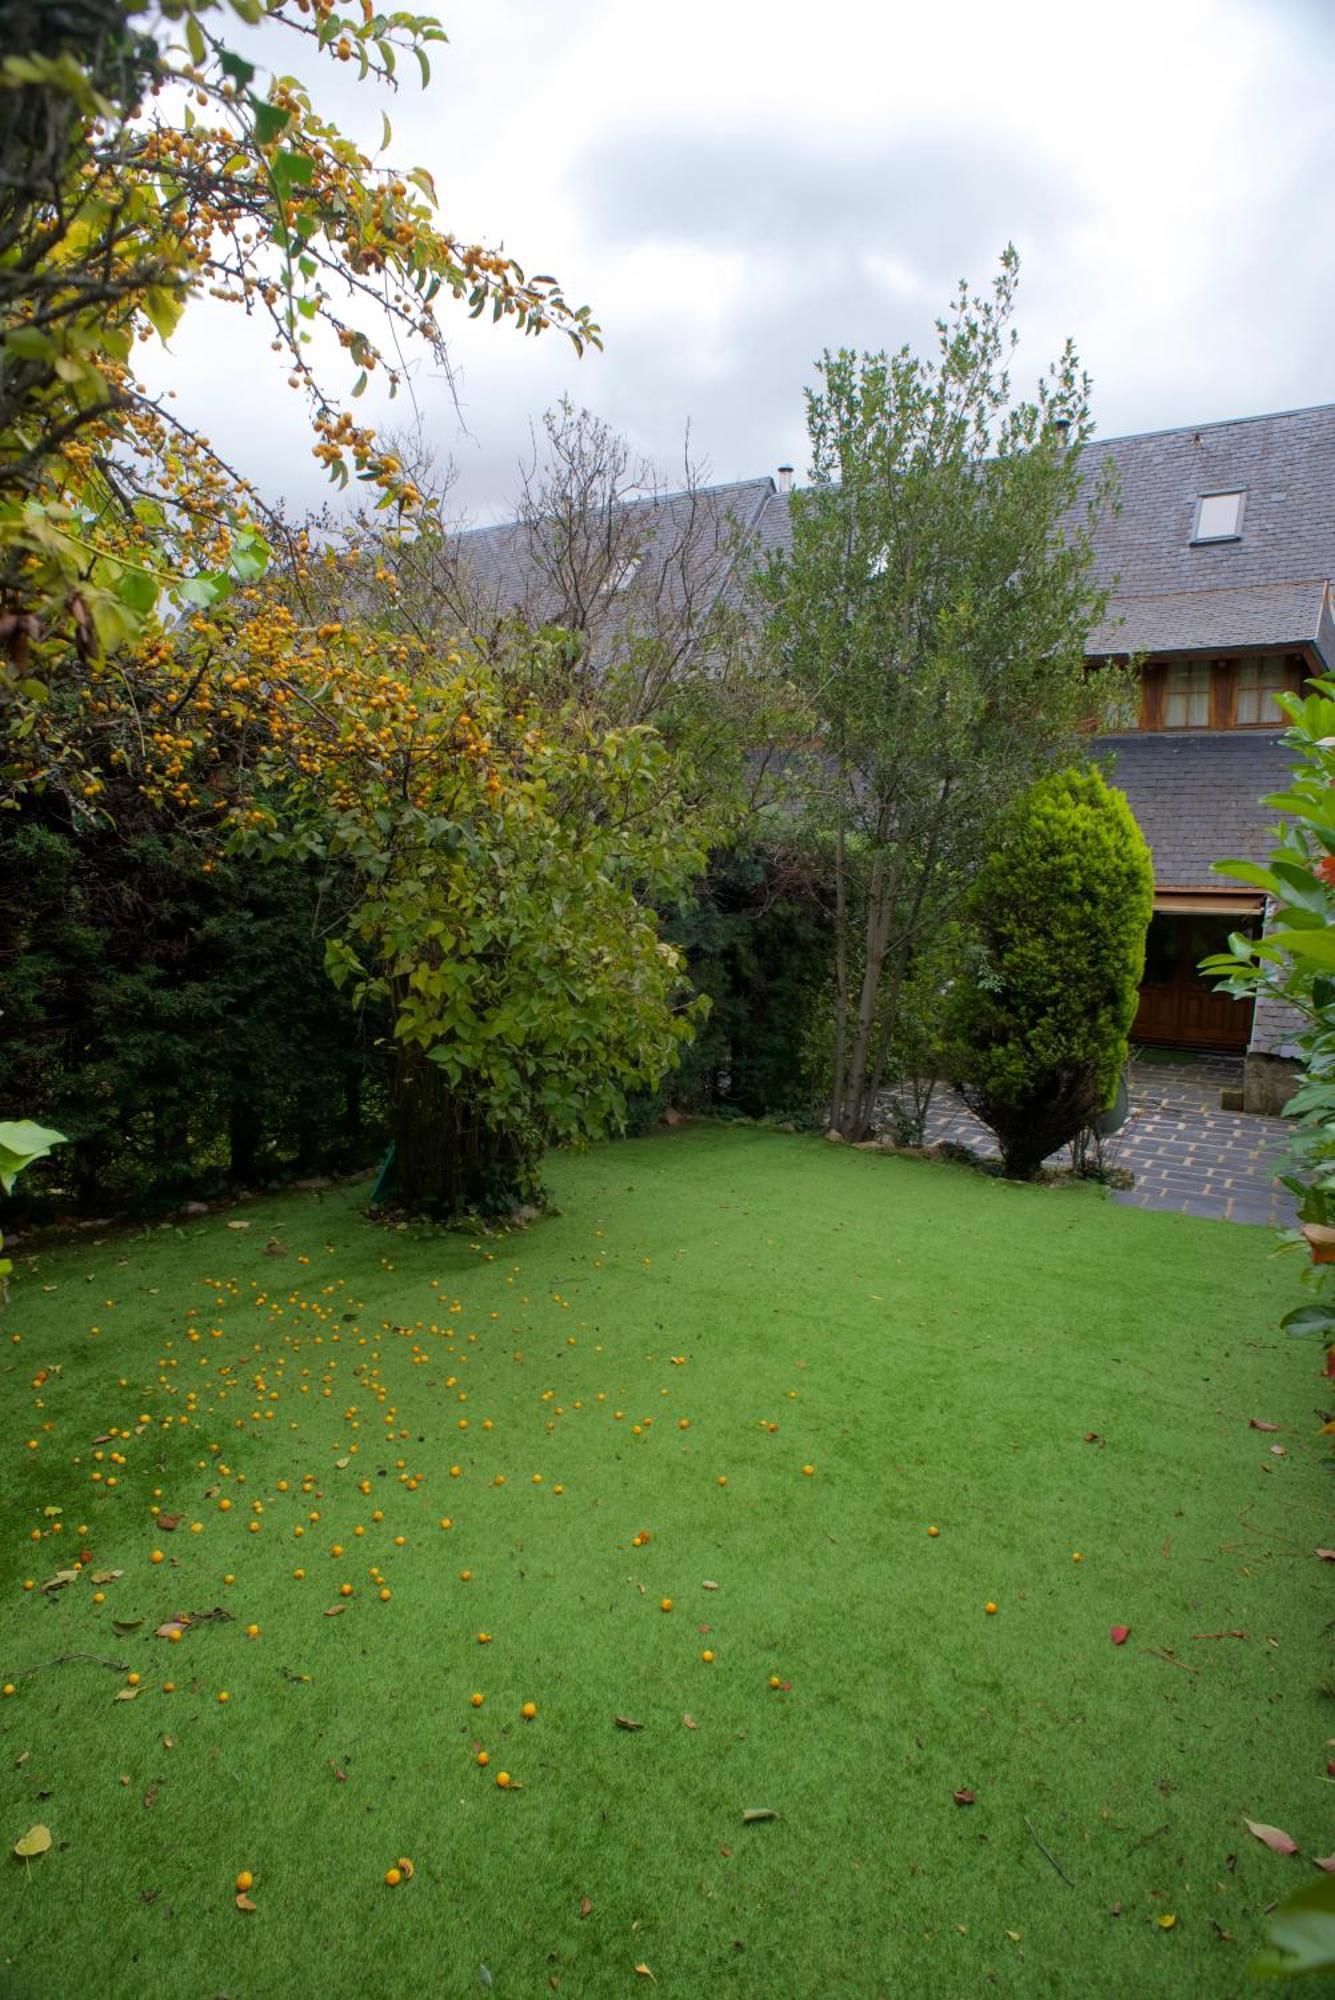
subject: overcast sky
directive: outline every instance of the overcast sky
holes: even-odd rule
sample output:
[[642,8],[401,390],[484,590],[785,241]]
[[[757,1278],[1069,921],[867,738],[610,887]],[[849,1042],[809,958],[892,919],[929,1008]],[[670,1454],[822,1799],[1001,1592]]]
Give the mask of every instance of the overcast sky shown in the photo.
[[[451,330],[458,402],[429,368],[416,372],[414,397],[437,449],[458,464],[457,500],[477,520],[505,516],[531,423],[563,393],[598,412],[671,473],[689,423],[694,457],[718,481],[806,464],[802,393],[823,347],[923,345],[958,278],[984,283],[1008,238],[1022,253],[1020,381],[1035,377],[1069,332],[1094,379],[1097,425],[1103,436],[1335,400],[1335,0],[1120,0],[1116,8],[1052,0],[821,0],[683,0],[657,13],[641,0],[439,0],[449,37],[427,93],[407,85],[387,106],[394,124],[393,164],[429,166],[442,197],[442,219],[466,240],[501,241],[527,268],[558,272],[572,302],[592,305],[607,347],[579,362],[557,333],[526,341],[507,327],[462,321]],[[223,308],[204,304],[188,313],[165,371],[187,413],[270,495],[313,506],[327,495],[300,409],[267,347]],[[358,136],[379,142],[377,94],[306,58],[305,78]]]

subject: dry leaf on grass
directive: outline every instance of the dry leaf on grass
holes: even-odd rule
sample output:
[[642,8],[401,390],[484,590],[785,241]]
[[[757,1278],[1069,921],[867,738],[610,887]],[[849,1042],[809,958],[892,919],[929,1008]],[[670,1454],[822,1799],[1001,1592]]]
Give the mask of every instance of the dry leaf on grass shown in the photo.
[[586,1918],[593,1912],[594,1906],[590,1898],[586,1896],[581,1898],[579,1909],[579,1917],[582,1919]]
[[689,1713],[683,1713],[683,1724],[687,1729],[694,1730],[698,1729],[698,1724],[695,1718]]
[[141,1691],[140,1686],[121,1688],[114,1697],[117,1702],[132,1701],[137,1699]]
[[615,1727],[622,1730],[632,1732],[639,1731],[646,1727],[643,1723],[627,1716],[617,1715],[614,1719]]
[[228,1229],[240,1231],[249,1229],[251,1223],[247,1220],[230,1219],[225,1223]]
[[976,1796],[972,1789],[965,1787],[959,1787],[952,1795],[954,1802],[960,1806],[967,1806],[976,1803]]
[[1249,1422],[1249,1428],[1258,1432],[1273,1433],[1279,1430],[1280,1426],[1272,1422],[1253,1418]]
[[339,1603],[325,1610],[324,1615],[328,1618],[341,1615],[346,1607],[343,1603]]
[[257,1911],[257,1906],[246,1893],[238,1893],[235,1898],[235,1904],[238,1909],[247,1913],[253,1913]]
[[1296,1843],[1287,1833],[1280,1829],[1263,1823],[1255,1822],[1243,1816],[1245,1824],[1252,1835],[1264,1844],[1274,1853],[1285,1856],[1297,1854],[1299,1850]]
[[165,1532],[174,1532],[185,1517],[182,1513],[160,1513],[156,1517],[156,1525]]
[[1335,1855],[1324,1857],[1314,1857],[1314,1864],[1320,1869],[1327,1873],[1335,1874]]
[[1315,1550],[1316,1557],[1322,1561],[1335,1562],[1335,1549],[1331,1549],[1320,1547]]
[[52,1846],[52,1836],[48,1827],[40,1823],[31,1827],[14,1845],[13,1851],[15,1855],[23,1859],[29,1859],[47,1851]]
[[91,1573],[90,1580],[94,1585],[100,1585],[120,1578],[125,1573],[120,1569],[103,1569]]
[[742,1824],[749,1824],[775,1820],[780,1816],[776,1810],[768,1808],[746,1808],[742,1814]]

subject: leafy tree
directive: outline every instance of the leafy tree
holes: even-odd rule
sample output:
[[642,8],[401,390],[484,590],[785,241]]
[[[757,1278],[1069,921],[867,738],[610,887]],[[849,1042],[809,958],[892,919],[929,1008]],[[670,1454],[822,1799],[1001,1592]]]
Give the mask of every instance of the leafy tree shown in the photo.
[[[454,651],[443,663],[403,639],[335,628],[284,646],[287,700],[260,758],[260,800],[235,812],[239,850],[307,855],[347,867],[355,884],[348,906],[330,919],[328,963],[335,980],[387,1008],[394,1048],[392,1096],[396,1198],[411,1211],[446,1216],[507,1209],[535,1195],[541,1151],[552,1142],[586,1139],[623,1124],[631,1092],[653,1087],[676,1058],[701,1004],[686,1005],[678,953],[663,939],[654,905],[680,899],[704,859],[664,748],[647,728],[605,731],[571,711],[545,721],[511,676],[503,686],[483,662]],[[543,679],[545,664],[535,646],[534,678]]]
[[1240,997],[1278,1001],[1297,1012],[1304,1024],[1295,1038],[1302,1054],[1302,1080],[1285,1110],[1290,1121],[1292,1169],[1284,1180],[1298,1200],[1300,1220],[1313,1254],[1308,1280],[1317,1296],[1286,1316],[1290,1330],[1335,1340],[1335,1303],[1330,1277],[1335,1258],[1335,680],[1317,680],[1306,697],[1278,696],[1291,725],[1284,739],[1296,758],[1286,789],[1265,801],[1285,816],[1267,865],[1232,858],[1215,864],[1221,872],[1263,890],[1270,902],[1266,931],[1258,940],[1232,935],[1229,951],[1204,960],[1201,971],[1219,976],[1223,989]]
[[1127,1056],[1127,1036],[1135,1011],[1153,898],[1151,855],[1123,795],[1108,786],[1098,771],[1071,769],[1043,777],[1009,808],[998,824],[995,847],[973,881],[966,912],[981,946],[972,979],[959,980],[952,1001],[954,1079],[970,1109],[997,1135],[1007,1176],[1026,1178],[1109,1105]]
[[377,370],[398,387],[403,339],[443,358],[442,299],[513,320],[530,334],[557,325],[581,348],[598,336],[586,309],[570,308],[553,278],[528,278],[516,261],[439,227],[430,175],[374,164],[331,123],[295,76],[262,73],[225,39],[228,17],[290,37],[294,55],[350,66],[391,89],[405,60],[429,78],[429,50],[445,36],[430,15],[337,11],[333,0],[33,0],[9,0],[0,76],[0,714],[10,738],[10,784],[47,782],[65,744],[45,731],[45,696],[99,654],[151,631],[165,603],[209,605],[262,570],[275,524],[207,440],[143,385],[136,363],[139,344],[169,338],[194,297],[207,293],[266,323],[293,387],[308,400],[317,456],[336,480],[363,479],[383,504],[411,511],[419,499],[397,459],[318,376],[312,357],[321,327],[334,336],[348,366],[347,394],[355,398]]
[[814,482],[792,498],[792,551],[772,560],[763,586],[778,656],[805,699],[815,751],[808,764],[811,811],[833,844],[835,883],[835,1012],[828,1123],[850,1140],[866,1134],[885,1075],[914,951],[969,881],[1002,806],[1060,755],[1071,755],[1093,704],[1083,664],[1084,638],[1105,602],[1092,577],[1089,526],[1104,493],[1083,491],[1082,448],[1089,434],[1088,386],[1069,343],[1030,401],[1013,401],[1007,365],[1019,263],[1008,248],[988,297],[970,297],[964,286],[938,329],[937,356],[825,354],[807,404]]

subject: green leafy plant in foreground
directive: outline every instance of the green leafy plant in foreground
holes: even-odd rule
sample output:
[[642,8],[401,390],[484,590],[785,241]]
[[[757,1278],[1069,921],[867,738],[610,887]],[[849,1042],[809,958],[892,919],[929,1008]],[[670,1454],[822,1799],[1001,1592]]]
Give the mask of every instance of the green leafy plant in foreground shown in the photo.
[[1219,978],[1222,990],[1246,998],[1278,1000],[1297,1012],[1305,1023],[1295,1038],[1302,1056],[1302,1079],[1284,1114],[1292,1121],[1292,1172],[1282,1178],[1298,1200],[1301,1234],[1313,1253],[1308,1280],[1319,1296],[1289,1313],[1283,1322],[1292,1333],[1335,1336],[1335,1298],[1330,1293],[1329,1270],[1335,1259],[1335,681],[1320,680],[1306,698],[1285,694],[1276,697],[1291,723],[1284,740],[1297,756],[1286,790],[1265,800],[1285,816],[1267,865],[1233,858],[1215,863],[1218,871],[1262,890],[1268,899],[1267,929],[1260,939],[1231,935],[1228,951],[1204,959],[1201,971]]
[[[35,1160],[45,1157],[55,1145],[63,1143],[65,1135],[52,1129],[43,1127],[30,1120],[0,1122],[0,1186],[6,1194],[12,1193],[17,1175]],[[0,1303],[4,1299],[12,1261],[0,1255]],[[0,1250],[3,1250],[4,1235],[0,1234]]]
[[1265,1977],[1295,1976],[1335,1972],[1335,1876],[1324,1874],[1295,1891],[1275,1908],[1269,1921],[1273,1949],[1253,1962],[1253,1975]]

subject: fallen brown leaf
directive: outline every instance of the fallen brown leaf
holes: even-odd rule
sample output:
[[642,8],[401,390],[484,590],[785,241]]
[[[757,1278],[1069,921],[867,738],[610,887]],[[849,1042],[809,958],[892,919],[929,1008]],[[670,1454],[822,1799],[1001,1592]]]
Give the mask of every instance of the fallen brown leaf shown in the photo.
[[688,1729],[695,1730],[699,1727],[695,1718],[690,1713],[683,1713],[683,1725]]
[[976,1802],[976,1795],[969,1787],[959,1787],[952,1795],[954,1802],[960,1806],[968,1806]]
[[1193,1634],[1193,1639],[1219,1639],[1227,1637],[1244,1640],[1248,1637],[1245,1630],[1235,1628],[1226,1630]]
[[1287,1833],[1280,1829],[1263,1823],[1254,1822],[1243,1815],[1243,1822],[1254,1836],[1273,1852],[1279,1855],[1295,1855],[1298,1851],[1297,1845]]
[[1314,1857],[1314,1864],[1320,1869],[1328,1873],[1335,1874],[1335,1855],[1324,1857]]
[[618,1715],[614,1718],[615,1726],[619,1729],[632,1732],[642,1730],[646,1725],[627,1716]]
[[742,1814],[742,1824],[749,1824],[775,1820],[780,1816],[776,1810],[767,1808],[746,1808]]
[[1252,1418],[1249,1422],[1249,1428],[1258,1432],[1271,1433],[1279,1431],[1280,1426],[1272,1422]]
[[186,1628],[189,1620],[179,1619],[159,1626],[154,1633],[156,1637],[170,1639],[181,1636]]
[[104,1569],[91,1572],[90,1581],[95,1585],[100,1585],[110,1581],[119,1579],[124,1573],[121,1569]]
[[342,1602],[326,1609],[324,1614],[327,1618],[341,1615],[346,1607]]
[[579,1909],[579,1917],[582,1919],[586,1918],[593,1912],[594,1906],[590,1898],[586,1896],[581,1898]]
[[649,1966],[645,1963],[640,1963],[635,1965],[634,1970],[637,1975],[646,1977],[654,1983],[656,1983],[656,1979]]
[[1315,1554],[1318,1559],[1329,1562],[1335,1562],[1335,1549],[1319,1547],[1315,1550]]
[[238,1893],[235,1898],[235,1906],[243,1912],[252,1913],[256,1912],[257,1906],[246,1893]]
[[157,1526],[165,1532],[174,1532],[185,1517],[182,1513],[159,1513],[156,1518]]
[[1287,1448],[1276,1443],[1269,1448],[1270,1454],[1278,1457],[1287,1456]]
[[145,1808],[151,1808],[156,1804],[158,1793],[158,1785],[152,1784],[143,1795],[143,1804]]
[[141,1691],[139,1686],[125,1687],[119,1690],[114,1698],[117,1702],[132,1701],[137,1699]]

